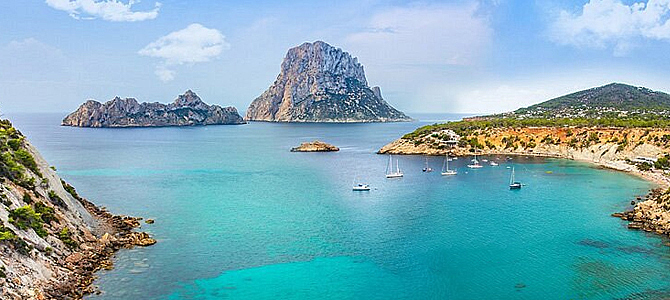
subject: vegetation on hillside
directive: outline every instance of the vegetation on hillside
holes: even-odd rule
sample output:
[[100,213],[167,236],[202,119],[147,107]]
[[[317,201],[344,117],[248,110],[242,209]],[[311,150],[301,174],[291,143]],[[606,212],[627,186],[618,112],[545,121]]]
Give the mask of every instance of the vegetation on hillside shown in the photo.
[[14,128],[9,120],[0,120],[0,177],[4,177],[17,184],[27,189],[34,189],[35,185],[35,177],[31,176],[27,171],[31,171],[36,176],[41,179],[42,175],[38,168],[34,158],[27,149],[25,143],[25,139],[19,131]]

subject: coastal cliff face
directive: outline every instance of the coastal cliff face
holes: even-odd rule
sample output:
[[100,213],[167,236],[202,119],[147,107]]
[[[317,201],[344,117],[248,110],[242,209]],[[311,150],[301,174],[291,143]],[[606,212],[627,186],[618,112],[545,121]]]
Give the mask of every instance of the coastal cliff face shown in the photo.
[[664,129],[627,128],[551,127],[528,127],[526,128],[498,128],[480,129],[464,133],[457,145],[452,148],[443,144],[441,131],[428,132],[418,136],[407,136],[387,144],[378,151],[382,154],[411,154],[444,155],[448,153],[452,155],[472,155],[477,148],[477,154],[512,154],[556,157],[601,163],[632,160],[638,157],[656,158],[665,153],[670,153],[670,130]]
[[151,103],[139,103],[135,98],[128,98],[122,99],[117,97],[103,104],[94,100],[89,100],[80,106],[77,110],[66,117],[61,124],[65,126],[88,127],[137,127],[170,126],[212,125],[229,124],[241,124],[246,123],[234,107],[222,107],[215,105],[207,105],[193,91],[189,90],[169,104]]
[[138,218],[114,216],[78,195],[73,187],[63,181],[19,131],[14,128],[9,121],[3,119],[0,123],[0,275],[0,299],[78,299],[93,291],[91,284],[96,270],[112,267],[110,259],[114,252],[122,247],[130,247],[134,245],[149,245],[155,243],[147,234],[133,231],[139,225]]
[[392,107],[382,98],[380,87],[368,87],[363,67],[358,61],[349,54],[324,42],[318,41],[313,43],[305,43],[289,50],[281,65],[281,71],[274,83],[261,95],[253,101],[247,110],[245,119],[253,121],[301,122],[380,122],[411,121],[409,117]]

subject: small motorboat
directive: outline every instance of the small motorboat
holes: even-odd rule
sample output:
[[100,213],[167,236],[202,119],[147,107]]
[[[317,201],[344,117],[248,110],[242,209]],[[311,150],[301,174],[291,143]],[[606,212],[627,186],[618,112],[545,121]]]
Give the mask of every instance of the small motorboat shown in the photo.
[[499,164],[493,161],[491,161],[490,164],[490,166],[499,166]]

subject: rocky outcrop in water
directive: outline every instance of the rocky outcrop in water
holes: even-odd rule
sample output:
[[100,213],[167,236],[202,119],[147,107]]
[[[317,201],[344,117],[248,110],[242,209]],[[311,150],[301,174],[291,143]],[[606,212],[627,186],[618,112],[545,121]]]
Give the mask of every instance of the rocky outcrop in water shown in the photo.
[[211,125],[234,124],[241,124],[245,123],[235,107],[227,107],[223,108],[217,105],[207,105],[193,91],[189,90],[169,104],[151,103],[140,103],[134,98],[121,98],[117,97],[103,104],[94,100],[89,100],[80,106],[77,110],[66,117],[62,122],[63,126],[91,127],[140,127],[173,126]]
[[[629,222],[627,227],[630,229],[643,230],[647,232],[653,232],[670,238],[670,190],[664,190],[659,188],[653,190],[644,198],[638,197],[638,203],[632,202],[634,205],[633,210],[621,213],[615,213],[611,215],[617,217]],[[666,244],[670,245],[667,241]]]
[[333,145],[323,142],[316,140],[312,142],[305,142],[300,145],[300,146],[292,148],[290,152],[333,152],[341,150],[337,147]]
[[85,295],[95,291],[91,284],[97,270],[111,268],[113,254],[121,248],[150,245],[156,242],[147,233],[133,231],[140,225],[138,218],[114,215],[96,206],[79,195],[74,188],[62,180],[19,131],[8,121],[0,119],[0,299],[81,299]]
[[261,95],[252,102],[247,111],[245,119],[252,121],[300,122],[390,122],[411,120],[408,116],[389,105],[382,97],[380,87],[369,87],[362,65],[350,54],[321,41],[306,43],[289,50],[281,65],[281,71],[274,83]]

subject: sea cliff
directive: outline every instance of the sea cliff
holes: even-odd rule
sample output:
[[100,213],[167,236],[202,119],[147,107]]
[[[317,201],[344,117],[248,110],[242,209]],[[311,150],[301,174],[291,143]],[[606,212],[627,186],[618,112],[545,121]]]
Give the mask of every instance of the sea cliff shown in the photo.
[[147,233],[133,231],[141,225],[136,217],[115,216],[78,195],[75,189],[60,178],[22,134],[8,120],[1,120],[0,125],[0,284],[2,288],[0,294],[2,299],[79,299],[95,290],[91,285],[96,271],[102,268],[112,268],[111,257],[119,248],[150,245],[156,242]]
[[385,122],[410,121],[410,118],[387,103],[383,98],[379,87],[369,87],[363,67],[355,57],[322,41],[311,43],[305,43],[289,50],[281,65],[281,71],[272,85],[251,103],[246,113],[245,119],[251,121],[296,122]]
[[62,122],[62,126],[89,127],[149,127],[172,126],[215,125],[242,124],[246,123],[234,107],[221,107],[217,105],[207,105],[193,91],[189,90],[180,95],[170,104],[152,103],[140,103],[134,98],[121,98],[117,97],[103,104],[94,100],[89,100],[83,104],[74,112],[65,117]]

